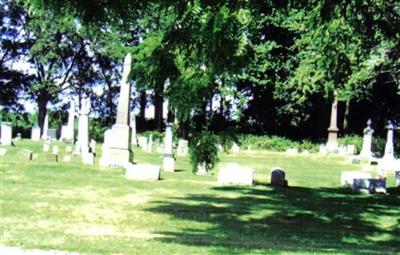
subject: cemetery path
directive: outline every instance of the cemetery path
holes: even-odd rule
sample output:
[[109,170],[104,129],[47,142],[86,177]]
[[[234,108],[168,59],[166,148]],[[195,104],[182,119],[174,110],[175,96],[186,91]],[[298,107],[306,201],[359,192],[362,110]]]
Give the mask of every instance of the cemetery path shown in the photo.
[[38,249],[28,250],[16,247],[7,247],[0,245],[0,254],[15,255],[79,255],[79,253],[67,252],[63,251],[49,250],[40,250]]

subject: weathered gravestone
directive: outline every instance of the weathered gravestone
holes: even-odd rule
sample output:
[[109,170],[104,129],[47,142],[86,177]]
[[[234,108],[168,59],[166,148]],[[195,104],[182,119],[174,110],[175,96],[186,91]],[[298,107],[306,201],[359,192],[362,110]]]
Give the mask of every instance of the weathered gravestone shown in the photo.
[[131,72],[132,58],[130,53],[128,53],[124,60],[123,72],[120,89],[117,112],[116,124],[113,125],[109,133],[109,139],[107,139],[107,144],[105,144],[101,162],[101,166],[124,166],[133,160],[133,153],[131,149],[131,129],[129,125],[130,113],[130,98],[131,94],[130,81],[129,77]]
[[40,139],[40,128],[38,127],[32,127],[31,132],[31,140],[34,141],[39,141]]
[[144,164],[137,164],[129,163],[125,166],[126,170],[126,171],[125,175],[127,179],[140,180],[159,180],[160,178],[160,167],[156,165]]
[[178,145],[177,152],[178,156],[186,156],[188,153],[188,141],[183,139],[181,139],[178,141]]
[[166,128],[164,142],[163,164],[163,169],[164,171],[173,172],[175,171],[175,159],[173,153],[173,140],[172,125],[171,123],[167,123]]
[[397,171],[395,172],[396,186],[400,188],[400,171]]
[[2,145],[11,145],[12,143],[12,127],[11,123],[6,122],[2,122],[1,125],[1,140],[0,140]]
[[57,130],[55,129],[50,129],[49,127],[47,134],[47,138],[50,138],[56,140],[57,138]]
[[270,180],[271,182],[271,186],[286,187],[287,187],[288,184],[286,179],[285,178],[285,172],[282,168],[276,167],[271,169],[271,176]]
[[254,170],[250,168],[245,167],[241,167],[240,165],[232,163],[230,163],[220,168],[219,174],[218,177],[218,182],[219,184],[240,185],[252,186],[253,184],[253,180]]
[[48,154],[47,157],[47,161],[50,162],[58,162],[58,155],[52,154]]

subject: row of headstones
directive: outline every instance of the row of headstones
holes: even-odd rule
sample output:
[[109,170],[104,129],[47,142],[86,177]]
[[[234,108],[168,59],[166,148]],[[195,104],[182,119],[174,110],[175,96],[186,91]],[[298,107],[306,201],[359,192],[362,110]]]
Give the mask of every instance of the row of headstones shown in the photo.
[[[153,137],[151,134],[149,137],[141,136],[137,136],[137,145],[145,152],[149,152],[149,153],[153,152],[155,146],[155,148],[156,152],[161,153],[163,153],[164,149],[164,145],[159,141],[153,141]],[[177,152],[178,156],[186,156],[188,153],[188,141],[184,139],[179,139],[177,148]]]
[[[387,193],[386,186],[386,182],[387,178],[385,173],[383,172],[378,173],[377,177],[375,178],[372,177],[372,173],[367,169],[364,169],[360,171],[346,171],[342,172],[341,177],[341,185],[345,187],[352,187],[353,192],[360,193],[371,193],[369,194],[378,193]],[[395,171],[396,186],[400,189],[400,171]]]

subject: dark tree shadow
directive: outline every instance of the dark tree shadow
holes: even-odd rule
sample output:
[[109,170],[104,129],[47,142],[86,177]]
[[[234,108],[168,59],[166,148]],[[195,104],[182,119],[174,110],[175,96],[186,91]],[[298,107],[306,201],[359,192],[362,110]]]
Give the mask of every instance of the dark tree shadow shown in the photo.
[[[231,187],[227,186],[211,188],[220,192],[202,195],[194,194],[181,199],[173,198],[168,201],[158,201],[150,211],[157,213],[167,214],[179,220],[185,220],[189,222],[208,223],[212,226],[205,229],[194,227],[179,228],[159,233],[164,236],[157,240],[195,246],[212,247],[216,254],[247,254],[253,251],[311,252],[341,253],[348,254],[400,254],[400,196],[398,192],[388,195],[354,195],[348,189],[338,188],[319,188],[315,189],[298,187],[280,188],[275,188],[259,185],[254,187]],[[398,220],[394,223],[377,221],[375,215]]]

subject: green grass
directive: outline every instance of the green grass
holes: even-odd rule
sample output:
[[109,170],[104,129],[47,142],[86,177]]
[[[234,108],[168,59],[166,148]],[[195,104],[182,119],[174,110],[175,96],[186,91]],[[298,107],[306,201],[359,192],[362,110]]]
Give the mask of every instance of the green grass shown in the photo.
[[[111,169],[81,165],[79,157],[74,157],[72,162],[46,163],[46,154],[41,152],[42,144],[23,140],[16,143],[16,147],[8,147],[7,155],[0,158],[1,180],[1,244],[9,246],[72,251],[88,254],[327,254],[400,254],[400,192],[394,188],[389,189],[390,195],[355,195],[339,186],[340,171],[357,169],[362,166],[347,165],[343,158],[289,156],[284,154],[263,152],[251,153],[244,152],[239,155],[221,155],[221,163],[234,162],[256,169],[256,185],[252,187],[238,187],[220,186],[216,184],[217,170],[210,176],[193,176],[188,158],[177,157],[176,165],[177,173],[162,172],[160,182],[125,180],[123,168]],[[286,170],[290,188],[275,188],[268,186],[270,169],[274,166],[281,166]],[[135,161],[162,164],[159,154],[147,154],[135,149]],[[39,158],[28,162],[18,153],[23,147],[38,152]],[[394,187],[394,177],[390,175],[389,186]],[[60,143],[60,153],[66,146]]]

